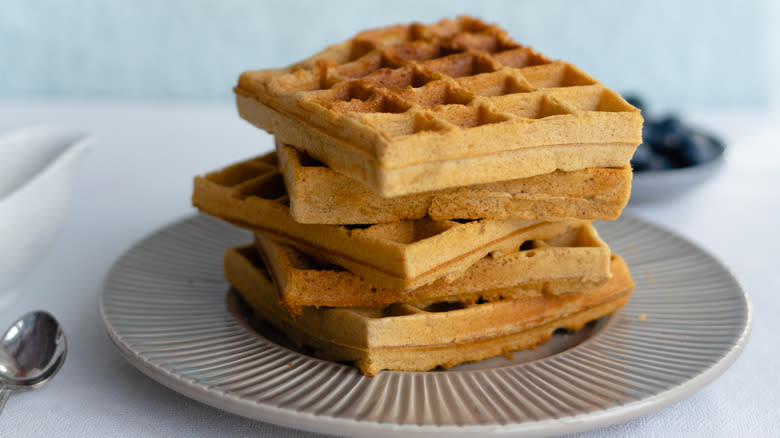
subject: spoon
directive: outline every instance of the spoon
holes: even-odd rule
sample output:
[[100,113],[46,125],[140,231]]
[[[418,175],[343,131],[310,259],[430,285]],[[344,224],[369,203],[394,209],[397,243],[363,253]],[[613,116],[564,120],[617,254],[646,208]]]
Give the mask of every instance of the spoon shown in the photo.
[[35,388],[43,384],[55,375],[63,363],[65,358],[67,347],[65,335],[56,319],[46,311],[34,311],[23,316],[7,329],[0,342],[0,411],[13,390]]

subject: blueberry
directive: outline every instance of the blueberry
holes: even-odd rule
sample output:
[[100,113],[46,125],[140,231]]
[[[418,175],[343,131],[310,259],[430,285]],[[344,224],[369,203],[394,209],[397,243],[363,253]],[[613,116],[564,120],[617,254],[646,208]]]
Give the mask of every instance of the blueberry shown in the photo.
[[677,167],[681,166],[682,160],[680,154],[682,143],[690,134],[690,130],[676,117],[672,116],[668,116],[664,118],[656,121],[651,120],[646,123],[643,133],[644,141],[649,144],[653,152],[664,156],[668,159],[670,166]]
[[664,170],[669,169],[675,167],[675,162],[668,157],[664,155],[656,154],[652,154],[649,159],[645,170]]
[[715,144],[715,140],[711,137],[700,133],[693,133],[683,139],[679,153],[681,165],[686,166],[692,166],[704,163],[713,160],[720,152],[720,148]]
[[656,127],[662,131],[666,135],[672,134],[683,135],[687,134],[689,130],[681,120],[676,116],[674,115],[670,115],[665,117],[656,123]]
[[650,147],[647,143],[641,143],[637,148],[631,160],[631,164],[634,170],[639,170],[639,171],[647,169],[654,153]]
[[674,155],[679,151],[682,144],[687,135],[682,135],[679,133],[671,132],[663,135],[660,140],[651,144],[652,149],[657,153],[665,155]]
[[638,95],[634,95],[631,94],[624,96],[624,98],[628,103],[644,112],[645,110],[645,106],[643,100]]
[[[715,159],[724,149],[721,142],[716,138],[702,133],[686,125],[678,116],[671,114],[659,119],[646,116],[642,132],[643,142],[637,149],[631,160],[632,167],[637,171],[648,170],[659,170],[697,165]],[[640,97],[633,95],[626,95],[626,101],[643,110],[644,105]]]
[[651,145],[662,141],[663,133],[659,127],[658,129],[657,123],[649,119],[645,119],[643,127],[642,134],[643,142]]

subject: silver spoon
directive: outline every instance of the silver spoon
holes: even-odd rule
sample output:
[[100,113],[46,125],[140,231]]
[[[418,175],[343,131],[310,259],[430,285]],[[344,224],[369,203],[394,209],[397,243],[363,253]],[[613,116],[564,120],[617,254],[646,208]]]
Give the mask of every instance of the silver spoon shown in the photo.
[[8,328],[0,342],[0,407],[0,411],[13,390],[35,388],[43,384],[55,375],[65,360],[67,345],[65,335],[56,319],[46,311],[35,311],[25,315]]

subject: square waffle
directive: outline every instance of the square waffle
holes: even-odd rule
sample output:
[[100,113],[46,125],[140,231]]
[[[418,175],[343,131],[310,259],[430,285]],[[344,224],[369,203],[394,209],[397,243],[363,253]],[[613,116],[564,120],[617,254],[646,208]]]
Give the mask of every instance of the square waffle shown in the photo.
[[[585,223],[577,220],[550,222],[529,221],[523,219],[460,221],[435,221],[429,218],[372,225],[333,225],[301,224],[293,220],[289,213],[288,200],[281,173],[270,163],[259,159],[247,166],[239,166],[194,179],[193,204],[202,211],[293,246],[307,253],[346,268],[378,286],[406,291],[415,289],[443,277],[451,280],[489,253],[514,248],[529,240],[546,240]],[[266,173],[261,177],[256,177],[258,170]]]
[[[462,219],[499,219],[514,218],[549,221],[568,219],[613,220],[619,216],[628,201],[631,189],[632,171],[630,167],[585,169],[567,172],[558,170],[552,173],[507,181],[387,198],[380,196],[358,182],[335,172],[303,152],[277,141],[276,147],[279,163],[290,200],[290,211],[294,220],[301,223],[336,224],[383,223],[429,216],[435,220]],[[262,157],[258,160],[271,161],[271,157]]]
[[294,144],[335,171],[360,181],[384,197],[528,177],[560,170],[627,166],[637,145],[641,143],[642,118],[639,110],[573,65],[562,61],[553,61],[511,40],[503,30],[469,17],[447,20],[431,25],[401,25],[363,32],[288,68],[244,72],[235,88],[240,116],[287,143]]
[[255,315],[277,327],[295,343],[313,347],[319,356],[330,360],[354,362],[363,374],[374,375],[381,370],[424,371],[438,367],[449,368],[461,363],[476,361],[517,350],[531,348],[548,341],[554,331],[559,328],[577,330],[590,321],[609,314],[626,302],[633,289],[633,283],[624,261],[615,255],[611,260],[612,276],[608,282],[585,293],[563,295],[537,294],[489,302],[469,303],[447,302],[440,305],[395,304],[382,308],[305,307],[298,318],[294,318],[279,302],[275,288],[262,263],[241,256],[241,251],[229,251],[230,256],[225,258],[225,273],[227,279],[254,311]]
[[545,292],[555,294],[576,293],[592,289],[608,281],[610,272],[610,250],[590,223],[545,241],[537,240],[524,242],[518,250],[503,255],[485,257],[466,270],[462,276],[450,283],[440,279],[431,284],[408,292],[376,287],[353,273],[337,266],[323,263],[296,250],[266,237],[258,236],[255,249],[250,247],[230,250],[241,254],[226,253],[226,257],[262,258],[265,266],[277,287],[280,301],[293,315],[300,315],[302,306],[359,307],[382,307],[395,303],[432,303],[445,300],[473,303],[482,300],[493,301],[497,299]]

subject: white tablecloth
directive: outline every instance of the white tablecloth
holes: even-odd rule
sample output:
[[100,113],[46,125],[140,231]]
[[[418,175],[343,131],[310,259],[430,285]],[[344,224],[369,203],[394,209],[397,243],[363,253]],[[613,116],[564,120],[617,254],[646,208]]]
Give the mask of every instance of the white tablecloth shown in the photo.
[[[103,279],[113,262],[138,239],[172,221],[194,213],[190,204],[191,176],[272,149],[271,137],[241,120],[232,106],[129,103],[20,102],[0,101],[0,132],[35,124],[52,123],[83,128],[97,136],[93,150],[83,159],[68,219],[51,252],[18,287],[21,295],[11,306],[0,310],[0,331],[27,310],[47,309],[63,323],[69,342],[68,358],[60,373],[49,384],[37,390],[13,395],[0,416],[0,437],[212,437],[268,436],[309,437],[313,434],[246,419],[191,400],[151,380],[128,364],[109,341],[96,307]],[[780,436],[780,358],[777,338],[780,333],[780,277],[778,271],[780,204],[780,114],[774,112],[687,112],[687,120],[717,131],[729,144],[727,162],[717,177],[679,197],[656,204],[629,206],[629,212],[676,231],[710,251],[734,270],[751,297],[755,321],[750,341],[739,360],[719,378],[694,395],[658,412],[580,436],[637,437],[682,436],[693,437]]]

